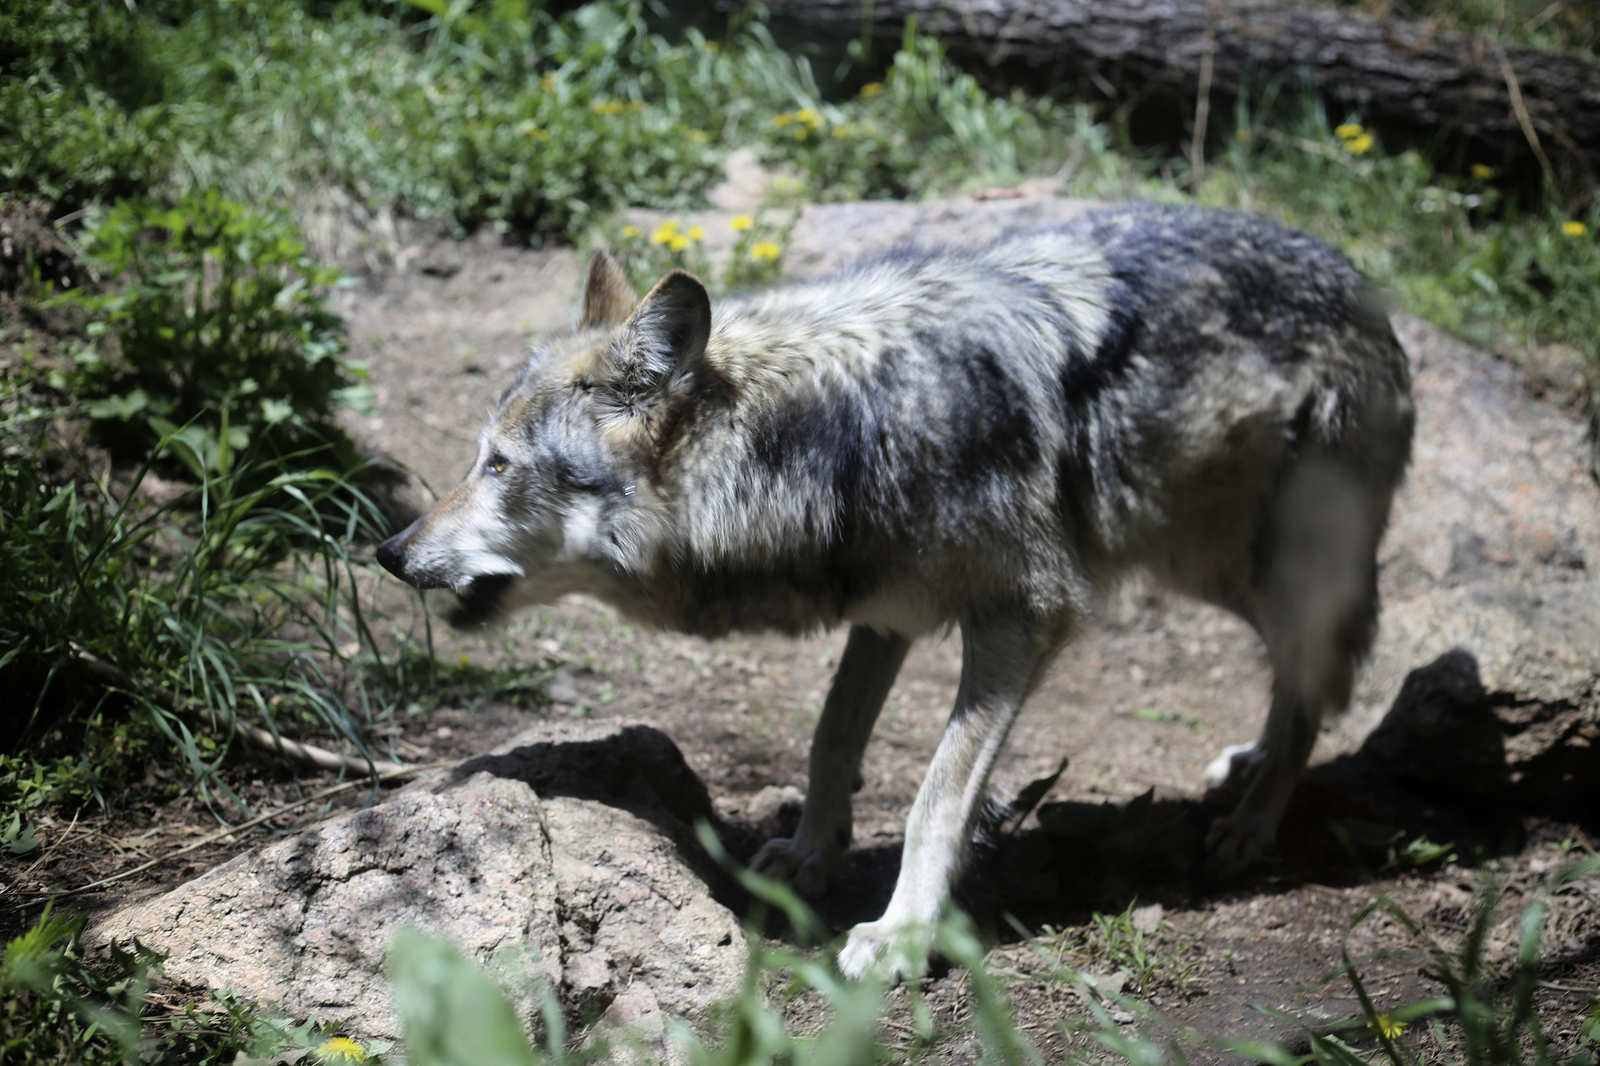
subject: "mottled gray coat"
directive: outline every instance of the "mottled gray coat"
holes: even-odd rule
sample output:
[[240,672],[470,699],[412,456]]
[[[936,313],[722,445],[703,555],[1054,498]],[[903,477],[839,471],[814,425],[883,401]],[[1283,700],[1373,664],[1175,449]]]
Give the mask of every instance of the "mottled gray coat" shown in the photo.
[[798,633],[847,622],[854,626],[813,745],[810,796],[796,837],[768,843],[755,865],[814,893],[824,887],[850,838],[849,793],[875,716],[912,639],[954,623],[962,628],[966,665],[952,720],[910,816],[902,875],[884,920],[856,928],[842,958],[848,971],[917,969],[925,931],[959,872],[986,778],[1015,713],[1055,654],[1111,585],[1134,572],[1242,615],[1263,635],[1276,672],[1271,714],[1260,742],[1219,759],[1215,774],[1250,779],[1241,806],[1211,834],[1219,862],[1245,863],[1269,844],[1325,711],[1341,709],[1376,622],[1375,549],[1408,457],[1413,418],[1406,361],[1371,286],[1336,252],[1306,236],[1245,214],[1135,206],[1096,212],[1068,225],[1010,236],[978,251],[899,251],[822,280],[723,301],[713,312],[701,284],[679,271],[638,302],[609,257],[593,260],[579,331],[541,346],[502,399],[471,474],[434,511],[379,549],[383,564],[414,585],[457,588],[461,622],[493,621],[518,606],[584,590],[655,626],[708,635],[761,627]]

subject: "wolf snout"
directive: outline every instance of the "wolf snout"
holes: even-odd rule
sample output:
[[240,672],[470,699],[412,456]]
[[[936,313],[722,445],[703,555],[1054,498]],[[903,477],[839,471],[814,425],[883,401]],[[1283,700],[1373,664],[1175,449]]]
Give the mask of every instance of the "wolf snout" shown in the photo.
[[375,552],[376,559],[383,568],[396,577],[416,587],[423,588],[444,587],[444,582],[429,579],[414,572],[407,566],[407,545],[420,526],[420,519],[379,545]]

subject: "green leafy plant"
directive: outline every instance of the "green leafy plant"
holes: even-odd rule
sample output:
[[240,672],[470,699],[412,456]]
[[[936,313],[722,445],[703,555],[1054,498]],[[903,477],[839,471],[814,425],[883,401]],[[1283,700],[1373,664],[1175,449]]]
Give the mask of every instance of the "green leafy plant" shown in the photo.
[[772,164],[793,167],[803,176],[812,197],[828,200],[903,197],[951,186],[951,180],[1013,179],[1032,172],[1063,151],[1074,124],[1069,114],[1047,100],[994,97],[947,59],[938,41],[918,34],[913,20],[908,22],[905,38],[882,81],[867,83],[855,98],[834,105],[815,97],[798,107],[771,116],[762,128],[763,159]]
[[647,232],[632,224],[621,225],[614,238],[605,241],[638,292],[645,292],[671,269],[684,269],[699,276],[714,294],[773,283],[781,275],[784,251],[797,215],[792,214],[781,224],[771,221],[766,212],[735,215],[727,223],[736,236],[719,272],[704,244],[708,236],[702,224],[685,225],[677,219],[666,219]]
[[326,305],[326,290],[340,281],[339,272],[312,262],[295,228],[283,215],[253,211],[210,190],[185,197],[170,208],[149,200],[123,200],[91,221],[84,238],[85,257],[97,270],[124,280],[101,294],[71,289],[59,299],[86,308],[93,317],[88,330],[99,341],[75,355],[76,371],[58,374],[54,383],[90,400],[87,412],[101,426],[129,429],[127,442],[141,449],[160,437],[182,436],[192,446],[172,451],[197,477],[212,472],[228,475],[232,454],[267,439],[287,450],[326,430],[335,403],[360,401],[366,394],[351,378],[365,378],[364,368],[346,359],[342,322]]

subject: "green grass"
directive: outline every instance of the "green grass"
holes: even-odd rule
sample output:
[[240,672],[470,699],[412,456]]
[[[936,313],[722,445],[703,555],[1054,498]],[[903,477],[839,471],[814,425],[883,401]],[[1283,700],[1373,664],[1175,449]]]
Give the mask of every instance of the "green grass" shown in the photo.
[[[140,947],[88,966],[77,941],[82,922],[45,913],[34,928],[8,945],[0,962],[0,1047],[9,1062],[120,1062],[137,1047],[137,1062],[224,1063],[243,1053],[257,1061],[312,1050],[312,1061],[406,1063],[416,1066],[581,1066],[626,1048],[642,1062],[657,1061],[659,1053],[633,1033],[613,1030],[598,1040],[576,1041],[548,990],[535,1041],[526,1033],[506,994],[507,968],[496,979],[446,941],[409,932],[396,939],[389,960],[396,1005],[406,1033],[400,1046],[341,1038],[337,1021],[278,1019],[224,991],[195,1006],[154,1010],[142,993],[159,979],[160,957]],[[1471,1066],[1592,1066],[1600,1039],[1600,996],[1571,1053],[1555,1052],[1532,1006],[1541,961],[1542,925],[1551,894],[1580,887],[1600,870],[1600,861],[1592,858],[1557,868],[1538,886],[1515,918],[1517,953],[1508,973],[1492,966],[1487,944],[1505,898],[1504,883],[1488,873],[1473,900],[1468,928],[1452,950],[1441,946],[1386,895],[1355,916],[1351,930],[1381,915],[1393,923],[1385,954],[1416,950],[1445,994],[1381,1012],[1367,992],[1359,963],[1347,954],[1331,978],[1348,981],[1362,1009],[1349,1019],[1305,1018],[1265,1005],[1255,1009],[1302,1031],[1296,1047],[1176,1026],[1144,1002],[1063,964],[1052,940],[1036,945],[1055,982],[1075,989],[1083,1009],[1057,1023],[1083,1040],[1072,1061],[1178,1066],[1200,1052],[1283,1066],[1421,1066],[1423,1062]],[[987,947],[957,911],[940,923],[932,938],[939,952],[968,973],[971,1010],[963,1022],[941,1029],[912,988],[909,1000],[913,1037],[907,1049],[891,1049],[879,1035],[886,989],[872,983],[843,981],[832,964],[832,946],[817,953],[772,944],[754,931],[741,992],[712,1008],[701,1032],[676,1023],[669,1034],[681,1060],[700,1066],[771,1066],[782,1063],[855,1064],[934,1061],[975,1035],[981,1062],[1018,1066],[1043,1061],[1014,1019],[1000,978],[985,966]],[[784,887],[740,872],[745,885],[770,907],[786,912],[798,935],[815,939],[820,927],[814,915]],[[827,1007],[821,1028],[800,1034],[786,1021],[785,1006],[800,994],[819,998]],[[1119,919],[1107,915],[1091,938]]]

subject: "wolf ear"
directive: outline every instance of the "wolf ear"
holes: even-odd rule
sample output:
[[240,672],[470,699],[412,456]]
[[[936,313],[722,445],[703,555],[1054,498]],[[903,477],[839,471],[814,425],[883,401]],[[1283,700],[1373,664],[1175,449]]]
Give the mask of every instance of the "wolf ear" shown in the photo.
[[637,297],[621,267],[609,253],[603,250],[596,250],[590,259],[584,290],[579,322],[579,329],[614,326],[625,322],[637,303]]
[[628,322],[619,348],[613,350],[613,379],[620,392],[636,398],[661,386],[674,377],[696,366],[704,354],[711,330],[711,307],[707,291],[699,280],[685,271],[675,270],[667,275],[650,290]]

